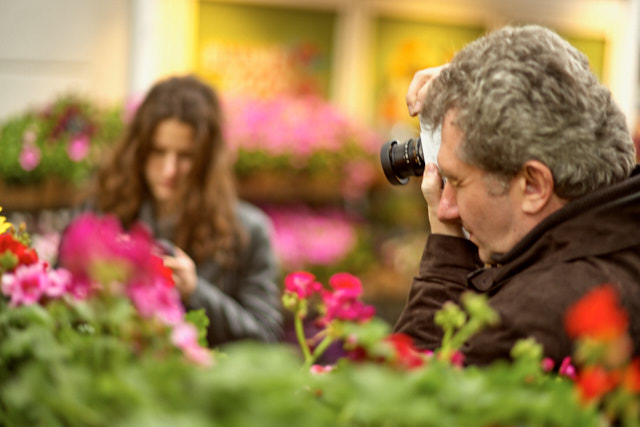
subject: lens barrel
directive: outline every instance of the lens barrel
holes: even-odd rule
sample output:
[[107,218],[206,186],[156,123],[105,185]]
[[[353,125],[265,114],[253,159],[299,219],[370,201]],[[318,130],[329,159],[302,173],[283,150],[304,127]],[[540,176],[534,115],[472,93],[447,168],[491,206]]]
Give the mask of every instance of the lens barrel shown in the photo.
[[415,139],[410,139],[404,143],[400,143],[396,140],[388,141],[381,147],[380,156],[383,171],[388,181],[394,185],[403,185],[407,184],[410,176],[422,176],[424,171],[425,164],[424,160],[422,147],[420,138]]

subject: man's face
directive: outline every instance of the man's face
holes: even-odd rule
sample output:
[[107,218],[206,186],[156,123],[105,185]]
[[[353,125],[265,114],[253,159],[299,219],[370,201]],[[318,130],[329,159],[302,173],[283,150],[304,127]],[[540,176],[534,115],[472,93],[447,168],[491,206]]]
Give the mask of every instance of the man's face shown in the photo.
[[438,156],[438,163],[441,173],[446,179],[436,216],[443,222],[459,222],[468,233],[471,241],[478,246],[480,258],[485,262],[492,262],[492,255],[505,253],[513,247],[521,237],[518,226],[520,210],[519,205],[519,198],[514,185],[505,190],[502,184],[484,171],[461,160],[458,153],[458,148],[465,136],[453,124],[457,114],[454,110],[449,110],[444,119],[442,129],[442,141]]
[[152,149],[146,162],[145,169],[145,178],[157,206],[165,211],[175,209],[180,201],[187,187],[187,177],[193,165],[194,133],[192,126],[175,119],[168,119],[159,123],[153,136]]

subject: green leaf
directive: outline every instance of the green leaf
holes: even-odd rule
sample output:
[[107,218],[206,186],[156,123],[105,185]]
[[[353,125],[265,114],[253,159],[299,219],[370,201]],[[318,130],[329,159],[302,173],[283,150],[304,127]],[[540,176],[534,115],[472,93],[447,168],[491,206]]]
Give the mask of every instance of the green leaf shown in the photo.
[[198,332],[198,341],[201,346],[207,347],[207,332],[210,320],[205,313],[204,309],[200,309],[196,310],[191,310],[185,314],[185,320],[193,324],[197,328]]

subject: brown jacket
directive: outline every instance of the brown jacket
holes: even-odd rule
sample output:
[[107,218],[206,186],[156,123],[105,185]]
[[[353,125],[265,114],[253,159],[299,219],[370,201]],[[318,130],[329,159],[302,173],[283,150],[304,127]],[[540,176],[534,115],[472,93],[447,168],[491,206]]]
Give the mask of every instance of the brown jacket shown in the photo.
[[636,354],[640,354],[640,168],[636,168],[632,177],[623,182],[600,190],[569,203],[540,223],[509,252],[500,258],[497,267],[482,268],[475,245],[465,239],[435,234],[429,237],[422,259],[419,274],[414,280],[407,304],[395,327],[395,332],[404,332],[413,337],[418,347],[432,349],[439,347],[443,332],[433,321],[434,315],[448,299],[458,303],[461,293],[470,289],[488,295],[491,306],[501,315],[500,325],[486,329],[470,339],[462,349],[467,364],[486,364],[498,359],[508,359],[510,350],[517,339],[532,337],[542,344],[546,355],[558,362],[564,357],[572,354],[572,342],[564,331],[563,318],[569,306],[594,287],[603,283],[614,283],[619,293],[621,302],[630,316],[630,331]]

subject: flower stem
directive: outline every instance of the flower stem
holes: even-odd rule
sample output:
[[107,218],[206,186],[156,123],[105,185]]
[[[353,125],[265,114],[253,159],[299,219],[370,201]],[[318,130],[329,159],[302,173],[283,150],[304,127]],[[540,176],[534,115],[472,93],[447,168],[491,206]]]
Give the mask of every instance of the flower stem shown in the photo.
[[303,325],[302,318],[296,314],[294,320],[296,335],[298,341],[304,356],[305,361],[305,365],[307,364],[311,365],[310,361],[312,360],[312,356],[308,345],[304,331]]
[[313,363],[320,357],[332,342],[333,340],[331,336],[327,335],[314,350],[312,355],[305,365],[306,368],[310,368]]

